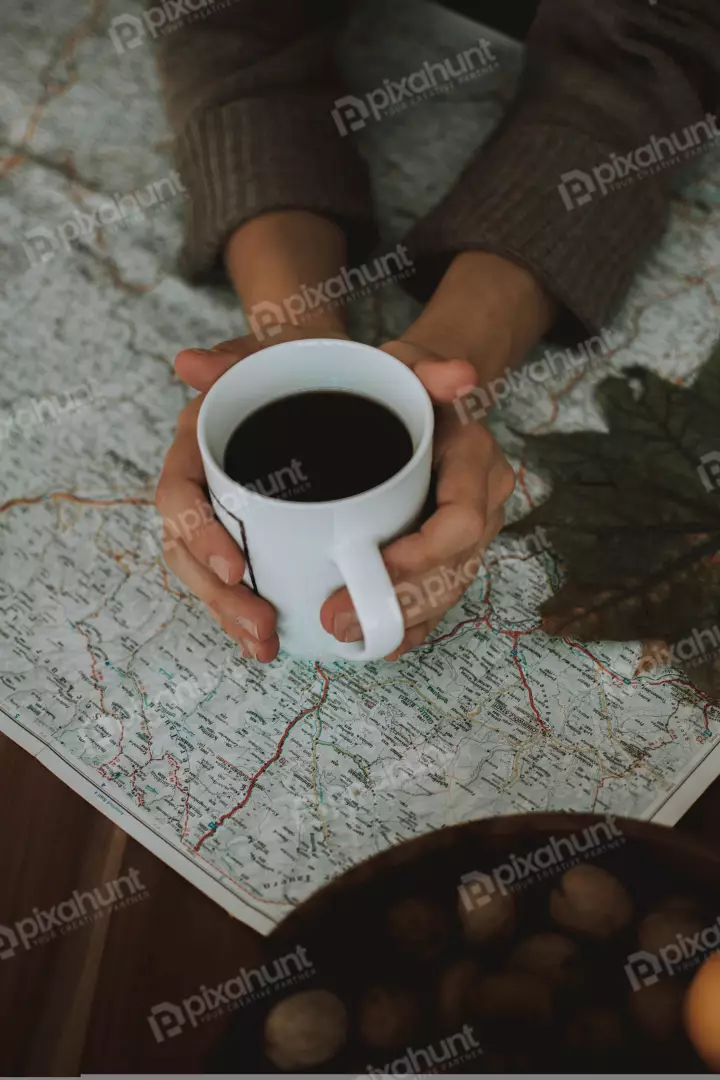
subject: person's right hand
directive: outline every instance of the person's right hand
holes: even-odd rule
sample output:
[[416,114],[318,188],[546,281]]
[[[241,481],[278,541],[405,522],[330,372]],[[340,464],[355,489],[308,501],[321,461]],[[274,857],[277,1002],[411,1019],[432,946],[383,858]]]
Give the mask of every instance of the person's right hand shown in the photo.
[[[184,382],[202,392],[181,411],[174,441],[166,456],[156,493],[156,506],[163,520],[163,551],[168,566],[191,592],[207,605],[210,613],[228,635],[239,643],[245,656],[267,663],[275,658],[279,649],[275,612],[272,606],[244,585],[245,561],[242,551],[214,515],[206,493],[204,469],[197,440],[197,417],[205,394],[226,370],[249,355],[264,347],[254,335],[249,335],[214,346],[212,350],[190,349],[180,351],[175,361],[175,371]],[[268,340],[265,344],[271,345],[290,338],[318,336],[318,331],[304,334],[298,331]],[[332,336],[325,330],[321,336]]]

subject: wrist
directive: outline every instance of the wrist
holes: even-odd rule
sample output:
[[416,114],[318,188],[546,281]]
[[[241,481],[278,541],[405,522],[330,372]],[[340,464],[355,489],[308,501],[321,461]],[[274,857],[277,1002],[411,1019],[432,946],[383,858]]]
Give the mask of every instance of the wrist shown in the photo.
[[472,363],[480,379],[491,378],[499,371],[515,366],[552,326],[558,314],[558,304],[529,271],[505,258],[487,252],[467,252],[456,256],[431,299],[418,319],[402,338],[447,358],[467,359]]
[[340,273],[346,261],[347,247],[343,231],[330,220],[306,211],[280,211],[263,215],[245,224],[230,237],[225,253],[228,272],[253,327],[260,325],[275,330],[268,336],[319,336],[345,333],[344,305],[328,300],[324,286]]

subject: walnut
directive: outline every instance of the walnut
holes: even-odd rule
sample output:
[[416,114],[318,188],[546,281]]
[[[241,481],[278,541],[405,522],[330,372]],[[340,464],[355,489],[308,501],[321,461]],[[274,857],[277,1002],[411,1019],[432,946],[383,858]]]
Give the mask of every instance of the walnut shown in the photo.
[[347,1036],[347,1015],[344,1005],[334,994],[324,990],[309,990],[286,998],[271,1010],[265,1021],[266,1055],[281,1070],[291,1070],[322,1065],[335,1056],[345,1043]]
[[550,900],[550,914],[556,923],[567,930],[600,939],[607,939],[622,930],[631,922],[633,911],[632,902],[626,890],[617,878],[602,868],[590,865],[580,865],[569,870],[562,876],[559,889],[553,890]]
[[438,998],[440,1015],[443,1023],[450,1031],[461,1026],[470,1011],[471,992],[479,977],[479,968],[473,960],[468,959],[457,962],[446,969],[440,976]]
[[406,991],[394,988],[375,987],[366,994],[360,1006],[359,1031],[365,1042],[376,1048],[387,1049],[406,1044],[411,1038],[419,1017],[419,1008],[414,998]]
[[637,1025],[645,1035],[655,1040],[666,1040],[672,1038],[678,1031],[681,1025],[685,986],[677,979],[669,978],[663,981],[644,987],[630,995],[629,1010]]
[[503,974],[484,977],[477,981],[471,992],[471,1002],[474,1013],[480,1017],[502,1020],[515,1020],[527,1023],[544,1024],[550,1022],[552,1011],[552,991],[547,981],[527,972],[508,972]]
[[603,1006],[583,1008],[575,1016],[566,1031],[566,1039],[569,1047],[584,1052],[601,1052],[619,1049],[623,1043],[623,1025],[619,1013]]
[[511,953],[508,962],[508,969],[529,972],[546,979],[554,986],[565,986],[572,985],[580,981],[580,954],[577,945],[568,938],[556,933],[549,932],[535,935],[520,942]]
[[659,909],[647,915],[641,922],[638,929],[638,942],[641,949],[655,954],[668,945],[677,943],[677,936],[690,937],[698,934],[706,926],[695,904],[690,898],[669,898],[662,903]]
[[447,929],[445,917],[440,907],[431,901],[411,897],[401,901],[390,910],[387,917],[389,927],[393,936],[404,949],[424,955],[432,954],[442,946],[447,933]]
[[515,904],[513,896],[496,891],[490,893],[483,887],[475,888],[475,881],[460,886],[459,893],[458,911],[466,939],[475,944],[482,944],[496,937],[508,935],[513,931],[515,923]]

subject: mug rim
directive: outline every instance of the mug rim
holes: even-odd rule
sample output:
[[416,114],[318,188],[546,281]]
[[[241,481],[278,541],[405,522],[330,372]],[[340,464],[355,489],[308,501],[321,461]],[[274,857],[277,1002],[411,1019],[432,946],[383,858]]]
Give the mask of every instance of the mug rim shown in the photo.
[[[261,354],[266,355],[277,349],[333,345],[339,348],[372,352],[381,355],[391,364],[397,365],[407,375],[408,383],[421,392],[424,415],[424,429],[416,450],[406,464],[396,473],[380,484],[363,492],[339,499],[320,501],[299,501],[276,499],[256,492],[232,479],[210,451],[205,432],[209,412],[208,403],[226,378],[233,373],[243,360],[229,368],[216,382],[207,393],[198,414],[196,427],[198,443],[204,463],[210,462],[227,483],[238,489],[252,502],[283,508],[302,510],[351,506],[388,489],[405,478],[417,465],[428,449],[434,435],[434,410],[431,398],[421,381],[412,370],[394,357],[372,346],[350,340],[331,338],[308,338],[276,344],[244,359],[248,360]],[[214,496],[222,506],[219,496],[210,489],[210,494]]]

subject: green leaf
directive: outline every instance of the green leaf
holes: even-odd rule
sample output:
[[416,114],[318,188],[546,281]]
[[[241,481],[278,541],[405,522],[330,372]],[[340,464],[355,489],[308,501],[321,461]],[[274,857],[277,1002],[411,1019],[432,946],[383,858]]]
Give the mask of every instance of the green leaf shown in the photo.
[[622,377],[611,377],[600,385],[596,393],[609,431],[528,437],[528,454],[552,480],[552,496],[508,531],[526,535],[541,525],[565,565],[566,583],[540,610],[547,633],[584,639],[663,641],[672,647],[672,662],[684,667],[693,681],[714,697],[720,697],[720,346],[690,388],[675,385],[642,368],[629,369]]

